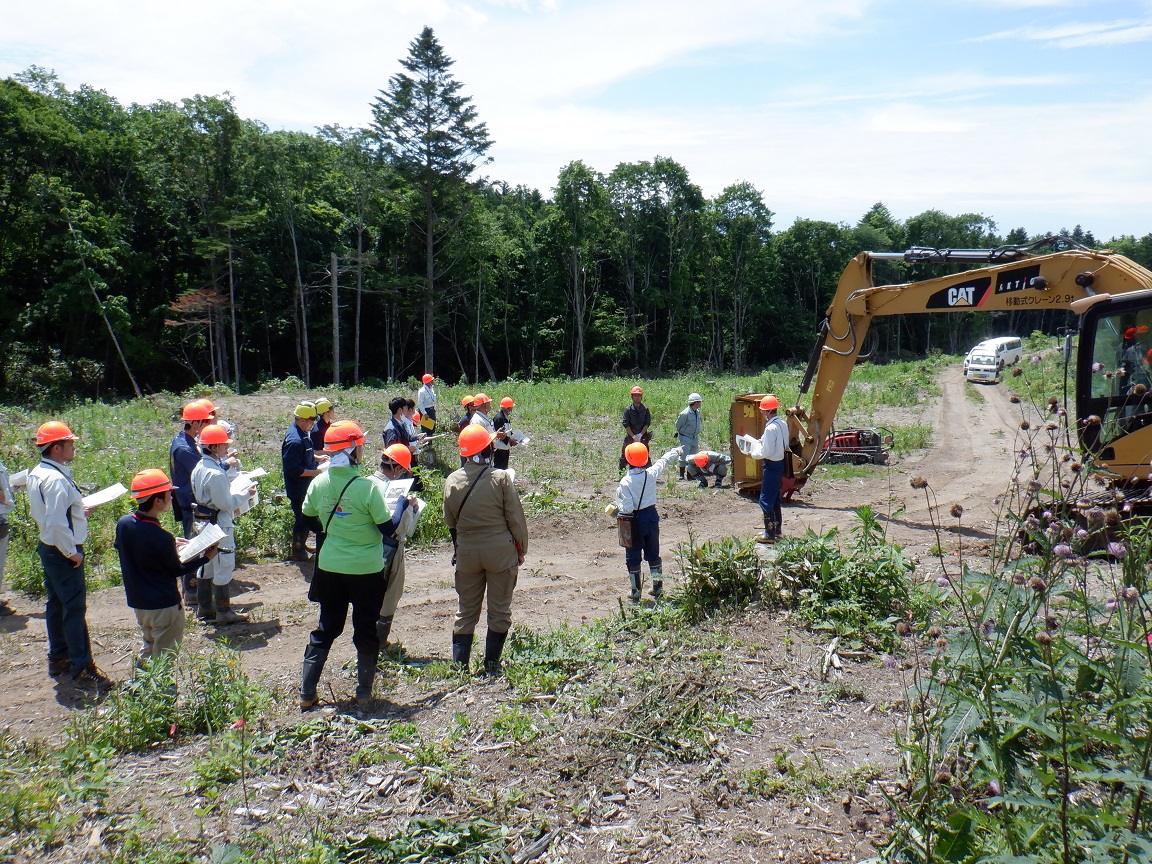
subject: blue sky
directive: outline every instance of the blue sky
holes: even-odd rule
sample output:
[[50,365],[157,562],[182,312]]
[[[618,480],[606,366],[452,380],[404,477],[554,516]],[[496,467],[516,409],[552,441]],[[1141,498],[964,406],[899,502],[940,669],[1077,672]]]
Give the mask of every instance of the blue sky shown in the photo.
[[142,0],[60,0],[49,5],[0,0],[0,74],[11,75],[33,64],[54,70],[67,85],[91,84],[127,103],[231,92],[241,114],[276,128],[312,129],[325,124],[365,125],[373,99],[424,24],[433,26],[495,142],[489,177],[550,191],[561,166],[576,158],[605,173],[620,162],[665,156],[681,162],[708,196],[739,180],[757,185],[782,228],[799,216],[853,223],[877,200],[902,219],[932,207],[951,213],[978,212],[994,218],[1003,232],[1020,225],[1033,233],[1081,224],[1101,237],[1152,232],[1152,0],[1093,2],[1070,0],[941,0],[920,3],[878,0],[332,0],[324,4],[263,0],[201,0],[191,5]]

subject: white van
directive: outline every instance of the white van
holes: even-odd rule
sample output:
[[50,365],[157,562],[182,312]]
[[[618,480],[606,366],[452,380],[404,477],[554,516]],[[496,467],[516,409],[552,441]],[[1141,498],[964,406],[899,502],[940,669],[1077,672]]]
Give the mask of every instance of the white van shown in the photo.
[[1008,365],[1014,365],[1022,359],[1022,343],[1020,337],[1000,337],[986,340],[976,347],[990,349],[998,364],[1001,369]]
[[971,350],[965,359],[964,364],[965,378],[969,381],[988,383],[999,383],[1002,365],[996,356],[991,346],[985,345],[978,345]]

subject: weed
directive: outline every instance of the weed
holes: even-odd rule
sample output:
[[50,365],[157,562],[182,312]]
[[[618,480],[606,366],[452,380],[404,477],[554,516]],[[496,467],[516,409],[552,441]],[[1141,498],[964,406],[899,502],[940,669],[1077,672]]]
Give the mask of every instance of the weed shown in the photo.
[[761,560],[752,541],[727,538],[696,545],[690,542],[677,547],[676,553],[683,575],[679,591],[675,595],[674,601],[690,621],[697,621],[722,608],[741,608],[759,595],[761,588]]
[[747,769],[737,777],[737,784],[745,793],[765,798],[783,797],[793,804],[799,804],[807,795],[843,790],[861,794],[869,783],[882,775],[882,771],[875,765],[865,765],[847,772],[833,772],[826,769],[819,757],[805,757],[800,763],[793,763],[784,753],[777,753],[772,766]]
[[492,736],[498,741],[511,741],[517,744],[527,744],[539,737],[542,733],[542,729],[537,725],[522,707],[518,706],[506,705],[501,710],[491,725]]
[[509,842],[508,829],[483,819],[476,819],[463,823],[454,823],[444,819],[425,817],[419,817],[410,821],[405,828],[383,838],[372,835],[356,840],[348,840],[336,845],[337,860],[350,862],[387,861],[431,862],[437,860],[450,860],[464,864],[490,864],[494,862],[512,862],[506,850]]

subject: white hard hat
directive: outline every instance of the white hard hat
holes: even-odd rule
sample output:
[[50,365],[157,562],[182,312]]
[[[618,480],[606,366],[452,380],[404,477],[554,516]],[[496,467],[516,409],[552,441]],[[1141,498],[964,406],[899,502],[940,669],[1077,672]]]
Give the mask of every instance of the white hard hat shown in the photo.
[[688,404],[696,402],[702,401],[702,397],[698,393],[694,392],[688,395]]

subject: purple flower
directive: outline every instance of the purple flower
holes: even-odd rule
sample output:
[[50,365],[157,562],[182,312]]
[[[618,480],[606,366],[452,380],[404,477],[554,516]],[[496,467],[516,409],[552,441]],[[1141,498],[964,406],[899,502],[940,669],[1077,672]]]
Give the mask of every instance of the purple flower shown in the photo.
[[1104,364],[1101,362],[1096,362],[1092,364],[1092,372],[1097,373],[1104,371]]
[[990,618],[982,623],[981,630],[984,636],[989,637],[994,634],[996,629],[995,624]]
[[994,796],[1000,796],[1002,792],[1001,786],[997,779],[993,779],[989,781],[988,788],[990,794]]
[[1039,365],[1041,362],[1041,358],[1037,355],[1033,355],[1030,359],[1030,363],[1033,365]]
[[1105,602],[1105,610],[1110,613],[1115,612],[1119,605],[1118,601],[1114,598]]
[[886,654],[882,656],[882,661],[885,668],[890,671],[895,671],[899,669],[899,663],[896,657],[891,654]]
[[1042,515],[1045,521],[1050,521],[1054,518],[1052,511],[1048,510],[1045,510]]
[[1075,535],[1078,540],[1082,540],[1087,539],[1089,535],[1088,531],[1083,528],[1076,528]]
[[[1040,491],[1042,488],[1042,484],[1037,480],[1030,480],[1027,485],[1028,491],[1035,493]],[[1022,451],[1026,454],[1027,454],[1027,451]]]
[[946,588],[950,586],[950,581],[947,576],[941,575],[936,578],[936,584],[942,588]]
[[1123,559],[1128,551],[1124,543],[1116,541],[1109,542],[1108,547],[1107,547],[1109,555],[1117,559]]
[[1068,545],[1064,543],[1059,543],[1053,549],[1053,554],[1061,558],[1068,558],[1072,556],[1073,552],[1072,548]]

